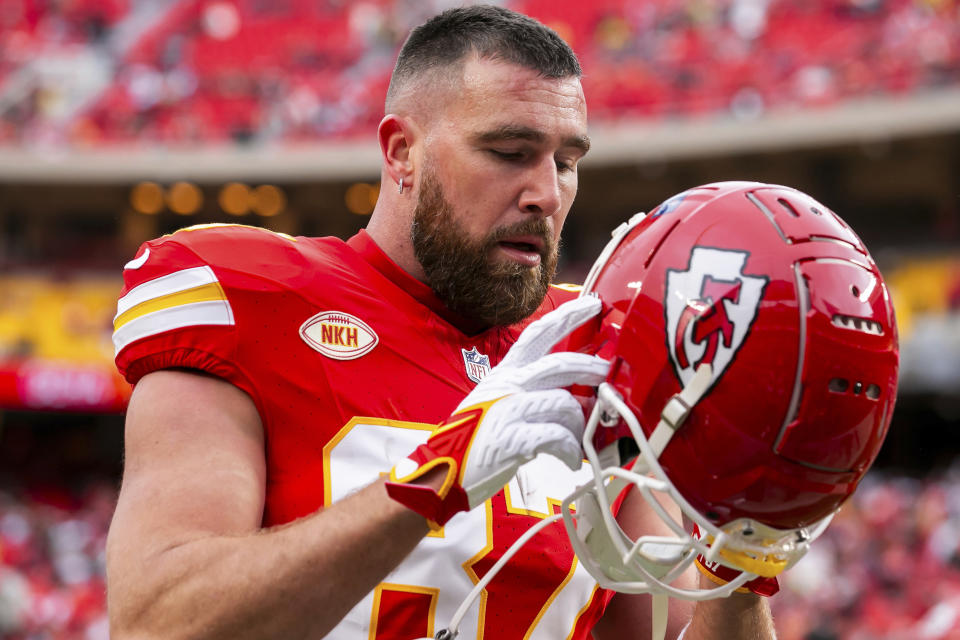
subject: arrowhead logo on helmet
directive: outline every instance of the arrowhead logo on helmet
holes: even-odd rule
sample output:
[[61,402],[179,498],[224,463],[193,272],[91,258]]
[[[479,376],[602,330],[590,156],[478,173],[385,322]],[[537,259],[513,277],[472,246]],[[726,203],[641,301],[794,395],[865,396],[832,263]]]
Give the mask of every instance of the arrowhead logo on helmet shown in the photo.
[[769,280],[766,276],[746,275],[743,271],[749,252],[703,247],[693,247],[687,271],[668,269],[664,304],[667,323],[667,348],[676,373],[683,385],[689,383],[700,364],[711,364],[713,372],[712,384],[721,377],[743,343],[755,319],[764,289]]

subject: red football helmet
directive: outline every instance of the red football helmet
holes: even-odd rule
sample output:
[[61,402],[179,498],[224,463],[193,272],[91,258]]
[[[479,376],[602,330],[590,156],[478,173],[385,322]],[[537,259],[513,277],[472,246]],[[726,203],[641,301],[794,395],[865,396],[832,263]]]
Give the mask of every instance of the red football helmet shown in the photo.
[[[795,563],[854,489],[878,453],[890,423],[896,394],[899,356],[893,305],[876,265],[857,235],[832,211],[805,194],[787,187],[752,182],[728,182],[700,186],[672,197],[646,215],[639,214],[618,229],[587,277],[583,295],[598,295],[605,305],[601,320],[572,337],[571,347],[592,351],[613,361],[607,381],[599,388],[584,438],[584,449],[596,479],[563,502],[564,516],[574,547],[587,569],[605,586],[619,590],[661,593],[692,599],[724,596],[755,576],[772,577]],[[624,488],[634,484],[676,535],[630,538],[616,524],[613,506]],[[670,585],[699,554],[743,573],[728,585],[702,593]],[[625,436],[635,443],[640,455],[624,467],[614,444]],[[673,501],[685,515],[683,520],[660,503]],[[689,533],[694,523],[703,533],[703,540]]]

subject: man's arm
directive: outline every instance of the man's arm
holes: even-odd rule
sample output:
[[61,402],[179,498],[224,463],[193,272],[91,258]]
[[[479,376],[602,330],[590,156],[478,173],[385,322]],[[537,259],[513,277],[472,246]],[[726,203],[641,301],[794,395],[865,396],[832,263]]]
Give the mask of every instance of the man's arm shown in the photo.
[[[775,640],[776,634],[768,602],[766,598],[750,593],[735,593],[726,598],[705,601],[696,603],[691,623],[682,640],[717,640],[721,638],[759,640]],[[701,588],[709,588],[714,585],[704,576],[700,577]]]
[[[674,640],[688,623],[682,640],[775,640],[776,636],[769,607],[765,599],[753,594],[734,593],[730,597],[694,603],[676,598],[669,598],[668,620],[666,638]],[[593,631],[595,640],[649,640],[652,632],[651,595],[616,593]],[[637,490],[632,490],[625,499],[618,514],[618,521],[626,533],[634,539],[642,535],[674,535]],[[692,565],[674,584],[679,587],[689,589],[698,584],[702,589],[715,586]],[[665,501],[662,506],[679,519],[681,513],[678,507]]]
[[[776,636],[769,606],[765,598],[752,594],[735,593],[727,598],[694,603],[673,598],[669,599],[669,622],[666,638],[672,640],[676,638],[686,622],[690,622],[682,640],[729,640],[738,639],[761,640],[775,640]],[[601,640],[616,638],[620,640],[649,640],[651,633],[651,599],[649,595],[617,593],[607,607],[600,622],[593,631],[594,638]],[[713,585],[704,577],[700,586],[708,589]]]
[[107,541],[108,597],[112,638],[205,638],[322,637],[366,594],[415,547],[429,529],[424,519],[389,498],[379,481],[328,508],[281,527],[261,531],[265,486],[263,429],[254,404],[244,392],[221,379],[184,371],[161,371],[147,375],[137,384],[128,409],[125,436],[125,469],[119,500]]

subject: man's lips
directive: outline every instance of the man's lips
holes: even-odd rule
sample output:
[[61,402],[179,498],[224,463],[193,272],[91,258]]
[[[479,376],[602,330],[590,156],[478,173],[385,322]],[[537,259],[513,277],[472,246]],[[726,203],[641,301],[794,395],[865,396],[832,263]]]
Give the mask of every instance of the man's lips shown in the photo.
[[500,239],[497,244],[498,248],[512,260],[529,267],[533,267],[537,266],[541,263],[546,244],[545,240],[541,236],[535,235],[517,235]]

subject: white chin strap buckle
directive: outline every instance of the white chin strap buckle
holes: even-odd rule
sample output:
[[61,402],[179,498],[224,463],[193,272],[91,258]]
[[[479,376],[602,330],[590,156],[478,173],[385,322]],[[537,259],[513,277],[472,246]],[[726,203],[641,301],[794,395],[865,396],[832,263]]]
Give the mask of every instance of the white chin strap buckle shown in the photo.
[[673,435],[682,425],[692,409],[699,401],[706,392],[713,378],[711,364],[703,364],[698,369],[687,385],[677,394],[671,397],[662,411],[660,420],[649,439],[650,445],[658,458],[666,447]]

